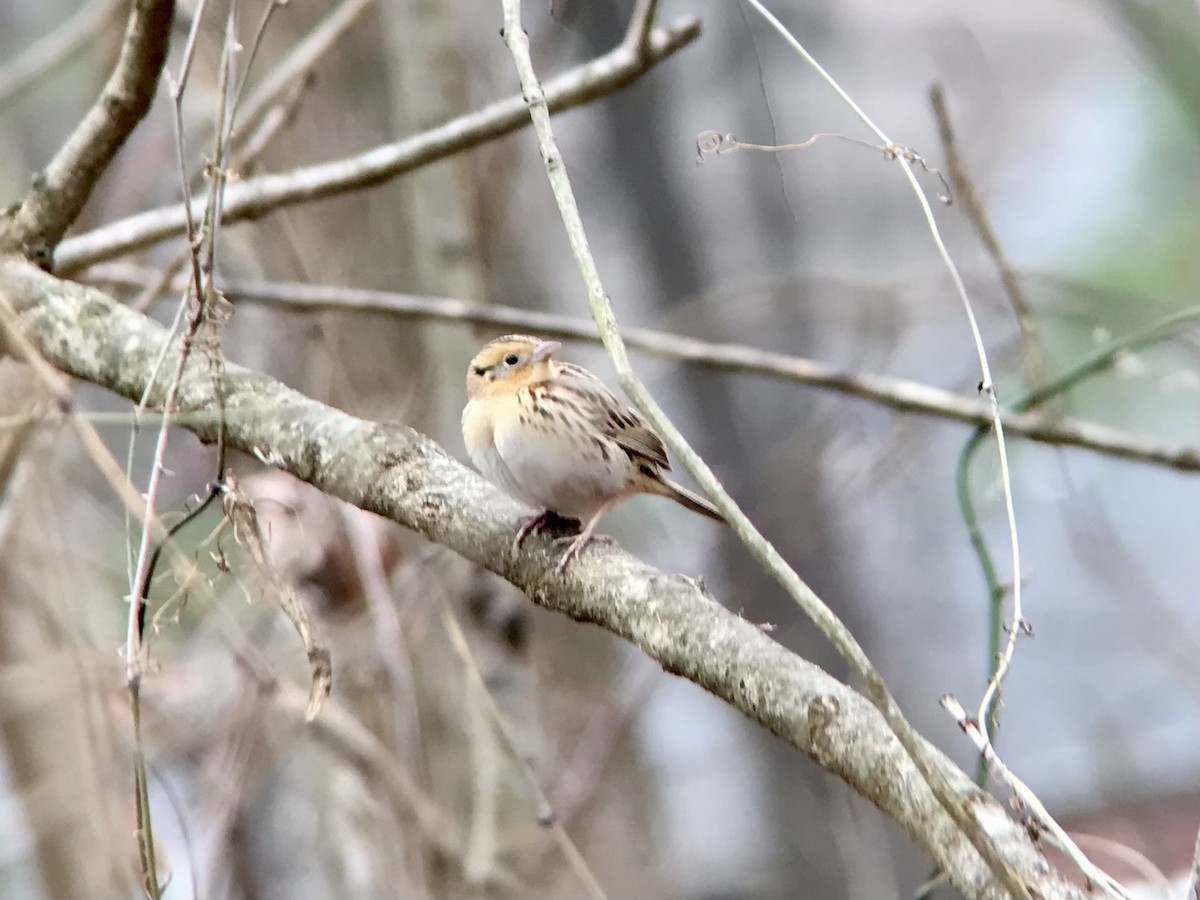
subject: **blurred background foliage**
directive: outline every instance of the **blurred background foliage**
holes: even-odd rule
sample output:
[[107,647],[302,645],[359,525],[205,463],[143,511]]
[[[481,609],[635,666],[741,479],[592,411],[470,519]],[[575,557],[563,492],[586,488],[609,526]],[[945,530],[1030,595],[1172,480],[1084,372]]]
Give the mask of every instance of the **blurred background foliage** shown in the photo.
[[[155,826],[171,898],[580,896],[581,888],[544,827],[520,767],[498,737],[452,638],[451,616],[558,814],[611,898],[907,898],[928,872],[906,838],[843,785],[691,685],[669,677],[608,635],[541,613],[503,584],[413,536],[238,459],[282,572],[300,590],[334,655],[335,695],[315,726],[302,725],[305,657],[287,621],[257,594],[240,549],[211,516],[182,535],[202,572],[165,568],[156,584],[145,728]],[[703,38],[626,90],[556,119],[556,131],[620,322],[783,352],[972,393],[979,376],[965,318],[907,186],[877,152],[834,142],[777,155],[744,152],[696,163],[695,136],[710,129],[760,143],[801,141],[818,130],[865,136],[850,112],[753,13],[730,0],[663,0],[659,21],[699,16]],[[943,165],[927,89],[942,84],[964,160],[1030,303],[1050,377],[1065,372],[1100,344],[1200,302],[1200,9],[1188,0],[1018,0],[1002,5],[864,0],[819,4],[779,0],[776,12],[892,138]],[[1200,816],[1197,786],[1200,529],[1196,475],[1013,440],[1014,487],[1033,640],[1022,642],[1004,696],[1000,750],[1067,825],[1135,848],[1171,877],[1187,865]],[[955,501],[955,466],[970,430],[790,383],[637,357],[638,371],[753,519],[865,644],[920,729],[970,769],[971,750],[936,704],[941,694],[978,698],[988,675],[987,591]],[[129,728],[120,655],[128,587],[125,516],[65,427],[37,431],[0,496],[0,897],[116,897],[136,894]],[[528,130],[371,190],[288,209],[221,233],[222,275],[433,294],[585,316],[586,302]],[[516,93],[516,77],[499,38],[500,4],[475,0],[374,0],[290,96],[285,124],[241,177],[353,154]],[[490,330],[363,313],[292,313],[245,303],[224,333],[228,355],[352,413],[413,423],[459,456],[463,368]],[[124,4],[9,0],[0,7],[0,70],[81,8],[97,23],[77,52],[19,90],[0,77],[0,196],[14,200],[95,97],[120,41]],[[732,609],[775,626],[778,640],[843,675],[833,653],[730,535],[652,499],[640,499],[607,522],[626,547],[664,568],[698,575]],[[1198,445],[1199,328],[1120,359],[1051,408],[1170,443]],[[1019,329],[995,267],[959,204],[936,212],[978,311],[1003,402],[1027,391]],[[103,181],[81,230],[179,197],[169,103],[160,99]],[[606,51],[620,40],[632,0],[527,2],[525,19],[543,78]],[[225,2],[210,2],[184,111],[193,166],[209,147]],[[173,434],[161,507],[177,518],[213,476],[211,451],[180,430]],[[132,447],[139,485],[150,465],[154,429],[133,430],[127,404],[82,385],[78,408],[120,415],[102,425],[119,459]],[[252,77],[264,77],[331,8],[293,1],[274,14]],[[991,443],[974,465],[971,487],[1002,576],[1011,569]],[[0,420],[21,411],[29,384],[10,362],[0,362]],[[183,245],[174,241],[121,261],[147,270],[171,265]],[[608,374],[600,349],[571,344],[567,357]],[[261,0],[241,7],[243,41],[261,16]],[[173,69],[195,6],[181,2]],[[1131,876],[1110,851],[1084,845],[1119,876]],[[166,296],[151,311],[166,322],[179,298]]]

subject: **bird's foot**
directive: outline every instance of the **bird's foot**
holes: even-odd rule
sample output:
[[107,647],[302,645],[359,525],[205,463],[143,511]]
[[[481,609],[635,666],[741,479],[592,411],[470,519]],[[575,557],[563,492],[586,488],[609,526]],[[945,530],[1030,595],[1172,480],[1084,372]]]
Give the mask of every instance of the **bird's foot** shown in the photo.
[[571,528],[578,530],[583,524],[577,519],[562,516],[550,510],[546,510],[538,514],[524,519],[513,542],[513,551],[517,552],[525,540],[530,535],[551,528]]
[[607,535],[597,535],[587,530],[577,535],[564,537],[555,539],[554,543],[559,546],[566,544],[567,548],[556,567],[556,573],[562,573],[573,559],[577,558],[586,547],[594,543],[614,545],[615,540]]

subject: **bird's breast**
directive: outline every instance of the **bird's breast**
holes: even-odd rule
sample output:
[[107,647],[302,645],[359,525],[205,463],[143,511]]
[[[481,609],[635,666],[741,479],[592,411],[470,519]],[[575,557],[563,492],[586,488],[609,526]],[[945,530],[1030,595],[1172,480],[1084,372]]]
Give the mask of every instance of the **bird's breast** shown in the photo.
[[630,492],[634,471],[627,454],[610,439],[596,431],[579,409],[557,403],[543,392],[514,394],[513,402],[496,408],[492,422],[495,459],[488,464],[500,473],[496,478],[510,493],[534,507],[548,509],[569,517],[588,518],[610,499]]
[[461,425],[465,444],[468,453],[478,467],[480,464],[480,457],[490,451],[494,445],[494,428],[488,402],[472,399],[466,405],[463,412]]

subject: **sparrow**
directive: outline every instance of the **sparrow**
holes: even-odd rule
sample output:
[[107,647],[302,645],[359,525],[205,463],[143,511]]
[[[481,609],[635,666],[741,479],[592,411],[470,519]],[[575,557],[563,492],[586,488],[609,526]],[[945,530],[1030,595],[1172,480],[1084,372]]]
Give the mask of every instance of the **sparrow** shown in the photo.
[[486,343],[469,365],[466,382],[467,402],[461,419],[466,450],[482,474],[513,497],[540,512],[524,520],[513,543],[514,552],[530,534],[562,519],[581,528],[577,535],[557,542],[570,542],[556,569],[561,573],[595,538],[594,531],[602,516],[624,500],[641,493],[668,497],[686,508],[722,523],[725,519],[708,501],[663,476],[670,467],[662,439],[639,413],[623,402],[596,376],[580,366],[554,359],[562,344],[525,335],[508,335]]

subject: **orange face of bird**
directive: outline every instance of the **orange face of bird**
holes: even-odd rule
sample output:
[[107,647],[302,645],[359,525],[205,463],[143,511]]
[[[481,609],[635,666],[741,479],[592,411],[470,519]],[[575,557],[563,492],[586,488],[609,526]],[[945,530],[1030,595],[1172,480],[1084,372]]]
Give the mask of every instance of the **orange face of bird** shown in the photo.
[[510,335],[493,340],[485,345],[472,361],[468,369],[467,380],[467,396],[472,399],[492,393],[498,390],[511,390],[518,387],[550,380],[554,374],[551,356],[561,348],[561,343],[523,335]]

